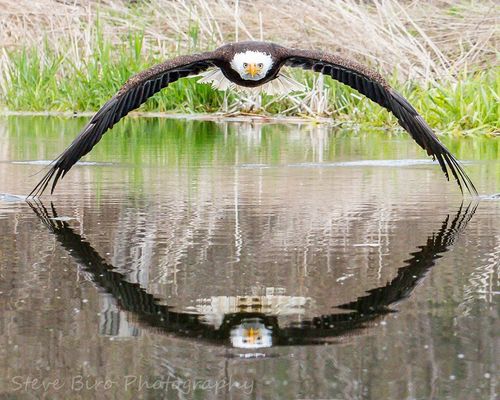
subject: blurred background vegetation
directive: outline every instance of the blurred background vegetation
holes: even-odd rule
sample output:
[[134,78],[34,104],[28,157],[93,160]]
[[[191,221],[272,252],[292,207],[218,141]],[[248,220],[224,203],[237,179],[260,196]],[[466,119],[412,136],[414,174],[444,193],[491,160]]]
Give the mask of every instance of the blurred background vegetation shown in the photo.
[[[493,1],[467,1],[325,0],[321,2],[297,1],[161,0],[128,1],[122,0],[81,1],[65,0],[0,0],[0,107],[7,111],[96,111],[134,73],[176,55],[212,49],[226,42],[241,40],[268,40],[295,47],[320,49],[353,58],[381,72],[393,86],[403,92],[434,128],[447,133],[499,133],[499,103],[500,83],[498,18],[500,7]],[[280,97],[233,92],[218,92],[206,85],[196,84],[197,78],[182,79],[146,103],[140,110],[173,113],[247,112],[271,115],[330,116],[339,121],[384,126],[397,122],[386,111],[345,86],[309,72],[294,70],[289,73],[306,84],[309,90]]]

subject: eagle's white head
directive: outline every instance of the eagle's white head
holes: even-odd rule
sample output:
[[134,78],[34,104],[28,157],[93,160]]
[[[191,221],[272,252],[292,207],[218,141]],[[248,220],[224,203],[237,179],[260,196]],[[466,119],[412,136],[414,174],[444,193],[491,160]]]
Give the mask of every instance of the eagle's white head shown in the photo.
[[242,79],[257,81],[263,79],[272,66],[273,62],[271,57],[269,54],[258,51],[251,51],[249,50],[242,53],[236,53],[233,58],[230,64],[233,69],[238,72]]

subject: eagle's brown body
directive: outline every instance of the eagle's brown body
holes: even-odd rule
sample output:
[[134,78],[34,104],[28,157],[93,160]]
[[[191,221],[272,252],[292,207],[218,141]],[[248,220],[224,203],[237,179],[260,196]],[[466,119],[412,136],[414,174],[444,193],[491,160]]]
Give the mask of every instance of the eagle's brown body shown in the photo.
[[[72,144],[53,162],[51,169],[29,195],[41,195],[52,179],[52,193],[57,183],[79,159],[89,152],[106,131],[132,110],[138,107],[150,97],[173,82],[183,77],[196,75],[210,68],[219,68],[226,78],[234,84],[245,87],[258,87],[276,79],[282,67],[297,67],[321,73],[351,87],[394,114],[400,124],[427,153],[438,161],[447,178],[449,169],[462,191],[463,185],[471,193],[477,193],[473,184],[453,155],[440,143],[430,127],[406,99],[388,85],[386,81],[376,72],[356,62],[331,54],[318,51],[293,49],[267,42],[251,42],[229,43],[213,51],[175,58],[150,68],[131,77],[124,85],[92,118]],[[265,55],[273,61],[264,75],[255,80],[243,79],[242,74],[233,68],[233,62],[236,56],[249,51]]]

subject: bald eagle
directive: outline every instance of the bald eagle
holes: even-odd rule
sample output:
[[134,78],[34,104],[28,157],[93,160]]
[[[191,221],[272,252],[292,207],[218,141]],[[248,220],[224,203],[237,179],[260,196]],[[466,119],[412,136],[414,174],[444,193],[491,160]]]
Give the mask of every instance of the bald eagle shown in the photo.
[[145,70],[131,77],[110,100],[103,105],[65,151],[52,162],[50,169],[28,196],[40,196],[52,180],[51,194],[58,183],[78,160],[89,152],[99,141],[105,132],[131,111],[137,108],[149,98],[162,89],[181,78],[203,73],[202,82],[211,83],[215,87],[223,89],[235,86],[250,88],[262,87],[268,91],[273,92],[272,85],[277,83],[285,90],[293,90],[297,87],[293,81],[281,74],[282,67],[296,67],[321,73],[351,87],[394,114],[399,123],[428,154],[438,161],[445,176],[449,180],[448,168],[462,191],[464,186],[472,194],[477,194],[475,187],[457,160],[437,138],[430,127],[407,100],[400,94],[389,86],[385,80],[376,72],[351,60],[320,51],[291,49],[274,43],[250,41],[227,44],[213,51],[174,58]]

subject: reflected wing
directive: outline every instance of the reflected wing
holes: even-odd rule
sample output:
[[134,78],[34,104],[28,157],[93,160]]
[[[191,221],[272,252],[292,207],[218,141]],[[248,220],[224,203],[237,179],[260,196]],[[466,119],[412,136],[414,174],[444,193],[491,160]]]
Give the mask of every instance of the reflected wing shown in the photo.
[[432,130],[422,117],[402,95],[390,87],[379,74],[355,62],[322,52],[314,51],[287,49],[284,56],[286,66],[303,68],[324,74],[351,87],[396,115],[399,123],[428,154],[438,161],[445,176],[449,181],[448,169],[450,170],[463,194],[463,185],[472,194],[477,194],[477,190],[457,160],[437,138]]
[[444,253],[450,250],[455,241],[466,229],[467,225],[474,215],[479,203],[470,203],[464,210],[463,203],[459,208],[450,223],[450,214],[446,217],[438,231],[429,236],[424,244],[418,247],[417,251],[410,253],[410,257],[404,261],[405,265],[398,269],[396,277],[383,286],[370,289],[367,294],[359,297],[354,301],[335,306],[335,309],[347,310],[351,312],[339,312],[315,317],[309,320],[303,320],[299,325],[281,330],[283,341],[288,344],[292,341],[297,344],[317,343],[319,338],[346,335],[369,326],[378,318],[395,311],[389,307],[408,297]]
[[105,132],[131,111],[137,108],[156,93],[178,79],[198,73],[214,66],[217,56],[215,52],[179,57],[152,67],[130,78],[120,90],[107,102],[101,108],[91,119],[78,136],[64,152],[52,162],[50,169],[28,196],[38,196],[42,194],[52,180],[51,194],[53,192],[59,179],[63,178],[75,163],[92,149],[99,141]]
[[167,332],[172,332],[179,336],[213,339],[218,339],[214,328],[201,322],[198,314],[177,312],[173,311],[169,306],[161,304],[161,301],[142,288],[140,284],[129,282],[126,276],[113,266],[107,263],[95,249],[79,234],[74,231],[67,222],[57,220],[58,215],[52,202],[50,213],[40,201],[28,201],[28,205],[55,236],[59,242],[68,252],[71,256],[85,271],[89,273],[93,282],[112,295],[122,309],[135,314],[139,321]]

